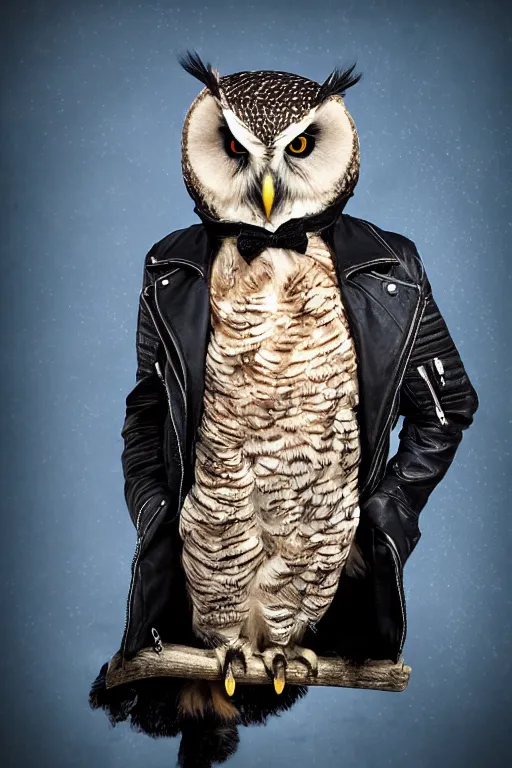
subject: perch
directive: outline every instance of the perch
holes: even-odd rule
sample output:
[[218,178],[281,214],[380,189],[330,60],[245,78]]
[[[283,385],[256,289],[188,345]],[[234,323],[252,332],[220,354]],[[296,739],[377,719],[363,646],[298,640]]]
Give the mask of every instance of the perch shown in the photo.
[[[172,644],[163,644],[158,652],[153,648],[144,648],[132,659],[123,663],[119,653],[115,654],[109,663],[106,679],[106,687],[108,688],[146,678],[167,676],[211,680],[221,679],[217,659],[213,651]],[[318,677],[310,677],[304,665],[296,661],[289,662],[286,673],[287,684],[297,685],[348,687],[401,692],[407,687],[412,667],[405,665],[402,658],[396,663],[386,660],[368,660],[360,664],[351,663],[341,658],[318,657]],[[246,675],[237,661],[233,664],[237,684],[272,684],[261,659],[252,656],[248,661]]]

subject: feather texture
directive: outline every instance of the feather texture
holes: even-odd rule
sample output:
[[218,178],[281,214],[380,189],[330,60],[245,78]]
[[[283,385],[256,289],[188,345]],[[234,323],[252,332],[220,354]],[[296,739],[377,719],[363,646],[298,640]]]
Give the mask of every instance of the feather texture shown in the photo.
[[359,519],[357,480],[360,453],[356,408],[358,401],[355,351],[337,285],[331,253],[318,235],[310,235],[306,256],[271,248],[247,265],[231,240],[225,240],[211,269],[212,333],[207,351],[204,412],[196,449],[195,482],[183,503],[179,530],[183,539],[183,563],[193,607],[194,630],[203,639],[234,640],[243,635],[256,643],[256,634],[277,645],[299,640],[308,625],[316,623],[330,606],[351,547]]

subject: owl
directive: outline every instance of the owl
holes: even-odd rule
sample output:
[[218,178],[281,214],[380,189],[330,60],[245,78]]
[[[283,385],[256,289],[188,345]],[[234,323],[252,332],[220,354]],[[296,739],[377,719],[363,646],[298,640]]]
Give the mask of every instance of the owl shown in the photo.
[[[235,659],[244,664],[251,654],[261,658],[279,695],[285,686],[287,663],[298,659],[313,676],[318,669],[315,652],[300,643],[308,627],[313,630],[333,600],[343,569],[357,578],[366,568],[354,538],[359,519],[358,468],[360,459],[357,368],[354,344],[337,283],[331,248],[316,227],[309,231],[306,224],[343,205],[351,195],[359,175],[359,144],[356,126],[344,103],[345,91],[362,77],[353,75],[354,65],[345,71],[335,70],[322,84],[298,75],[279,71],[245,71],[222,76],[192,52],[180,58],[184,69],[205,84],[187,112],[182,133],[182,167],[185,184],[204,223],[227,225],[209,272],[211,327],[206,356],[204,407],[197,439],[193,483],[183,503],[179,522],[183,565],[196,636],[217,655],[224,685],[205,694],[204,684],[189,683],[180,696],[183,711],[197,714],[205,707],[204,696],[210,695],[219,714],[227,718],[237,713],[230,699],[235,689]],[[271,240],[249,259],[240,250],[236,233],[247,227],[273,234],[289,222],[305,222],[306,241],[299,251],[292,242]]]

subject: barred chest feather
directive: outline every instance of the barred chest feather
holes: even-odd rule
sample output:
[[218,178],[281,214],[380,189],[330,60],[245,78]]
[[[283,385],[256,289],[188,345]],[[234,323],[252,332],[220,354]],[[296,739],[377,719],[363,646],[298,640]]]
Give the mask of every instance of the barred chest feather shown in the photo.
[[230,638],[255,621],[263,622],[273,643],[285,643],[301,634],[307,624],[317,622],[331,604],[359,519],[357,479],[360,450],[355,408],[358,403],[357,372],[355,350],[339,292],[331,254],[319,236],[311,235],[306,255],[275,249],[267,250],[248,266],[239,254],[234,240],[225,240],[213,264],[210,281],[212,332],[207,352],[203,416],[196,448],[195,482],[185,500],[180,517],[180,532],[183,539],[183,563],[194,610],[194,628],[204,639],[214,632]]

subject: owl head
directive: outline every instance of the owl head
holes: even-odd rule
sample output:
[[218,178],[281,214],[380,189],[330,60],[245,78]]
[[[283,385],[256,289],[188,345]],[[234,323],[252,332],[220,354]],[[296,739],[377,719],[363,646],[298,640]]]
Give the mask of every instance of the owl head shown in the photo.
[[359,143],[355,124],[344,103],[345,91],[361,79],[361,75],[352,75],[355,65],[345,70],[334,70],[322,84],[295,74],[277,71],[246,71],[222,76],[208,64],[204,64],[196,53],[188,53],[179,58],[182,67],[205,85],[187,111],[182,134],[182,171],[187,190],[201,211],[214,219],[255,224],[273,230],[289,219],[315,215],[351,195],[359,176]]

